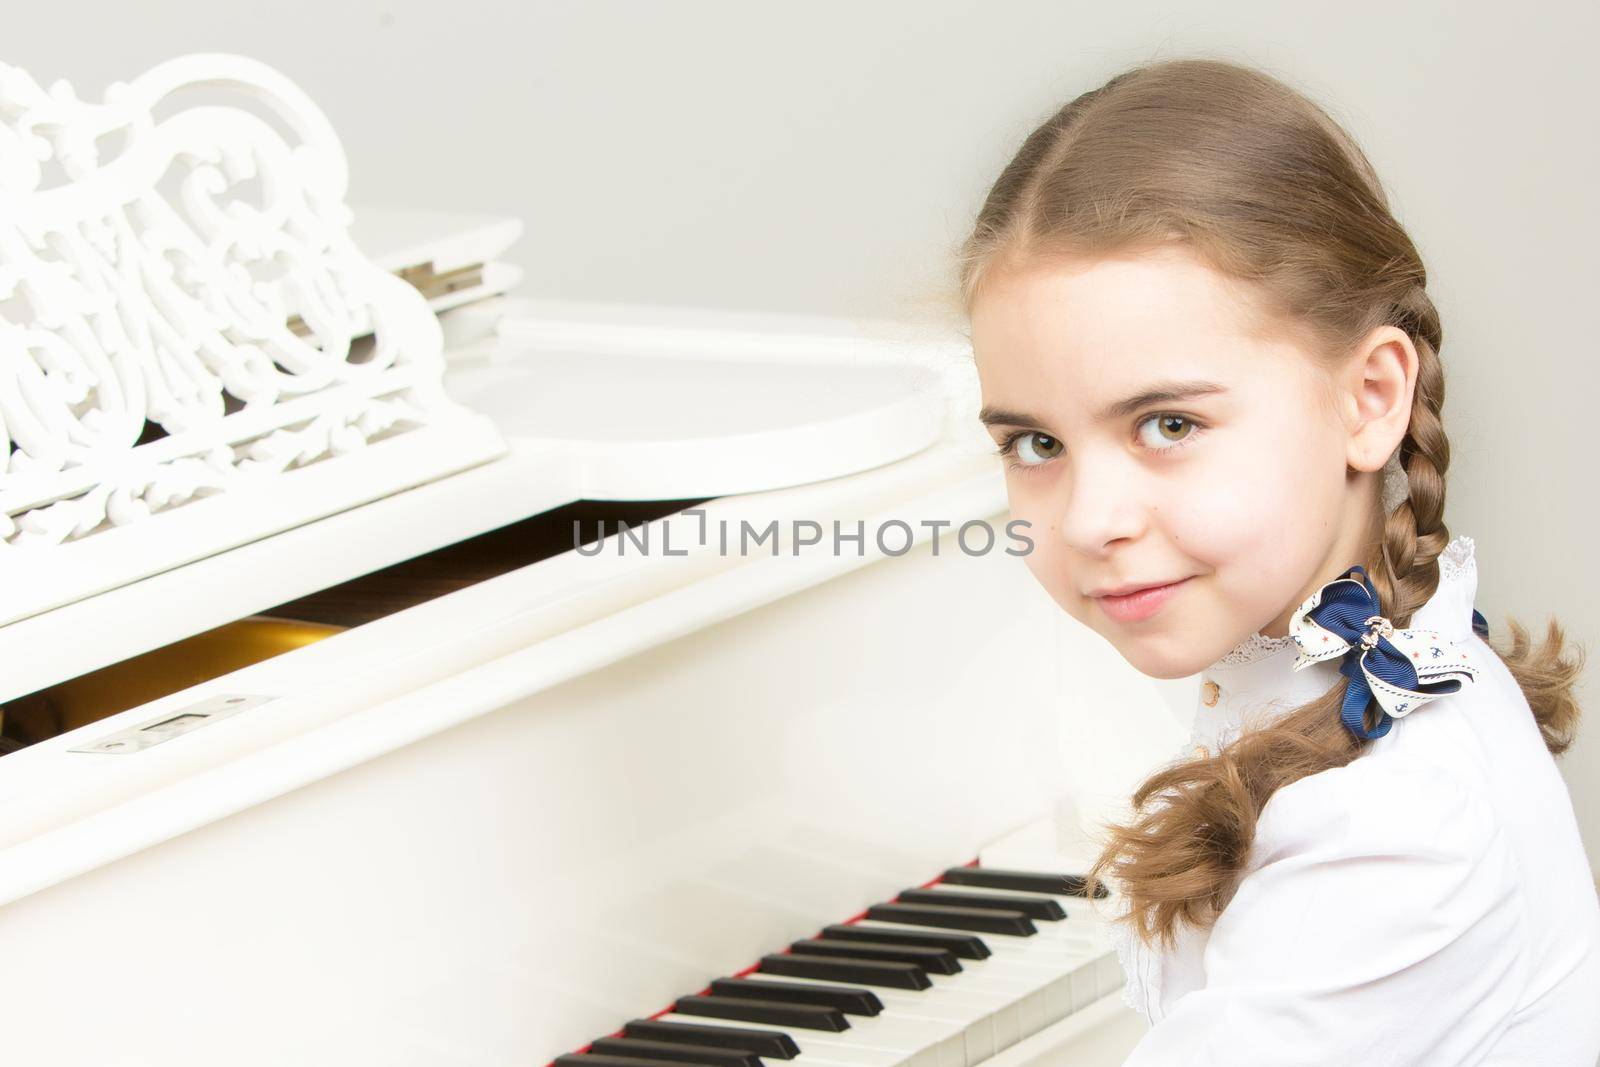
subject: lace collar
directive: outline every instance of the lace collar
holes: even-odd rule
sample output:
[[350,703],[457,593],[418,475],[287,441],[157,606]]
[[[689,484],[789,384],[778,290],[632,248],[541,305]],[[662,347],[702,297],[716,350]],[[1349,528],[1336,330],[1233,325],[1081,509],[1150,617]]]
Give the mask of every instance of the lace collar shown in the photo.
[[[1338,680],[1338,660],[1329,660],[1295,672],[1296,646],[1292,637],[1270,637],[1256,632],[1239,644],[1201,673],[1198,705],[1189,746],[1214,751],[1234,738],[1251,723],[1288,711],[1329,690]],[[1477,583],[1473,538],[1458,535],[1440,555],[1440,584],[1432,597],[1414,615],[1408,625],[1433,630],[1452,641],[1464,641],[1471,636],[1471,618]]]

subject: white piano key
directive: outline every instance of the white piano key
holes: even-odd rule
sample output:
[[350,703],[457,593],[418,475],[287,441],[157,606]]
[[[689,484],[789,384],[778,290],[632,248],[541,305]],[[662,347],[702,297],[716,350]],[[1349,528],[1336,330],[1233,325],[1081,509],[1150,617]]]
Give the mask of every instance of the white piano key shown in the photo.
[[[1056,901],[1068,914],[1087,908],[1092,908],[1096,904],[1084,897],[1062,894],[1045,893],[1027,890],[1007,889],[998,889],[939,882],[930,887],[940,892],[947,892],[953,894],[970,894],[982,896],[1010,896],[1032,899],[1043,899]],[[1105,900],[1100,900],[1099,904],[1104,906]]]
[[1015,959],[1004,949],[991,946],[1002,965],[996,970],[1014,977],[1025,978],[1029,975],[1044,976],[1049,980],[1043,992],[1047,1003],[1046,1014],[1052,1022],[1093,1002],[1099,996],[1098,962],[1102,954],[1087,951],[1018,953]]
[[895,1010],[905,1010],[923,1014],[946,1011],[987,1020],[986,1026],[978,1027],[968,1026],[970,1045],[981,1047],[1003,1047],[1016,1039],[1021,1030],[1020,1018],[1027,1011],[1022,1005],[1032,993],[1035,983],[973,970],[952,976],[933,976],[934,989],[920,993],[897,992],[884,1002]]
[[788,1034],[802,1050],[800,1056],[789,1060],[765,1059],[763,1063],[780,1063],[788,1067],[898,1067],[907,1062],[904,1056],[883,1049],[829,1043],[819,1039],[825,1037],[842,1037],[849,1033],[837,1034],[787,1026],[706,1017],[670,1012],[659,1017],[659,1021],[738,1029],[758,1030]]
[[[1052,961],[1075,958],[1090,954],[1066,942],[1022,936],[985,933],[982,938],[993,954],[987,960],[963,961],[964,969],[976,971],[982,969],[983,964],[996,960],[1007,960],[1013,962],[1035,962],[1050,966]],[[881,928],[887,930],[904,931],[924,929],[919,927],[869,920],[863,920],[855,925],[862,929]]]
[[1126,977],[1122,969],[1119,959],[1114,952],[1102,956],[1098,959],[1096,968],[1098,981],[1097,987],[1102,996],[1123,987],[1126,981]]
[[827,1034],[826,1038],[830,1044],[836,1040],[841,1044],[886,1049],[907,1057],[905,1062],[934,1067],[965,1067],[963,1026],[957,1022],[932,1018],[899,1018],[885,1013],[875,1017],[850,1016],[851,1029],[843,1034]]
[[[812,1053],[821,1058],[877,1067],[888,1065],[911,1067],[961,1067],[964,1061],[959,1028],[954,1024],[932,1020],[902,1020],[849,1015],[850,1029],[839,1033],[717,1019],[729,1026],[779,1030],[788,1033],[805,1053]],[[667,1015],[664,1019],[677,1022],[686,1017]],[[847,1054],[851,1057],[847,1062],[842,1059]]]
[[[1121,985],[1123,978],[1101,920],[1082,899],[1054,897],[1068,911],[1069,919],[1036,922],[1036,935],[980,934],[992,954],[984,960],[962,960],[962,971],[954,975],[929,974],[932,988],[918,991],[865,986],[861,983],[800,978],[751,972],[743,976],[746,980],[797,983],[827,987],[870,988],[884,1006],[879,1016],[847,1015],[852,1027],[841,1034],[780,1026],[667,1014],[666,1020],[787,1032],[803,1049],[789,1067],[975,1067],[995,1054],[1081,1010]],[[927,929],[909,924],[861,920],[856,927],[901,932]],[[945,887],[955,891],[984,892],[970,887]]]
[[[1105,927],[1108,921],[1105,900],[1092,902],[1086,898],[1012,890],[1003,890],[1006,895],[1054,900],[1068,914],[1065,920],[1037,920],[1035,925],[1040,935],[1054,937],[1070,936],[1084,937],[1109,947],[1111,943]],[[966,886],[938,883],[935,888],[955,894],[993,895],[1002,891]]]
[[975,961],[974,968],[957,975],[933,975],[934,989],[923,991],[876,990],[887,1011],[901,1017],[967,1018],[974,1020],[966,1025],[964,1036],[968,1050],[967,1063],[977,1063],[1019,1039],[1022,1034],[1021,1021],[1022,1005],[1034,990],[1034,982],[979,971],[982,961]]
[[[994,1046],[992,1015],[1008,1008],[1013,999],[994,993],[978,993],[963,990],[957,976],[931,976],[946,979],[931,989],[918,991],[871,987],[885,1009],[878,1019],[915,1020],[950,1023],[958,1028],[964,1055],[958,1060],[952,1060],[954,1067],[965,1067],[993,1054]],[[785,977],[780,980],[833,988],[864,988],[851,983],[817,979],[794,979]],[[779,976],[764,976],[757,972],[744,976],[751,980],[779,981]],[[851,1016],[852,1024],[860,1017]]]
[[[1016,1038],[1009,1037],[1010,1019],[997,1019],[996,1044],[1002,1048],[1014,1040],[1029,1035],[1093,1002],[1101,991],[1097,964],[1103,954],[1092,943],[1092,939],[984,934],[983,939],[993,953],[987,960],[963,961],[964,973],[956,976],[933,976],[936,984],[967,979],[972,988],[982,988],[1015,998]],[[909,929],[904,925],[865,920],[856,925],[868,928]]]

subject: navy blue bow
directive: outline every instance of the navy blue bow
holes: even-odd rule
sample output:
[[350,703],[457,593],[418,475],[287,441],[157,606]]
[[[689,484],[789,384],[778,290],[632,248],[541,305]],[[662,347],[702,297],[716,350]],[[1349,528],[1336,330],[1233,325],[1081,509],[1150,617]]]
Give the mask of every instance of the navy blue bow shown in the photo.
[[[1377,594],[1363,567],[1353,566],[1346,574],[1324,586],[1318,595],[1318,603],[1303,614],[1306,619],[1328,632],[1320,640],[1334,639],[1324,651],[1301,649],[1315,659],[1343,655],[1339,671],[1350,680],[1341,708],[1341,722],[1358,740],[1382,738],[1392,726],[1391,708],[1398,716],[1433,698],[1455,692],[1475,673],[1470,667],[1458,665],[1442,670],[1429,666],[1429,680],[1420,680],[1412,659],[1418,655],[1443,656],[1446,642],[1424,631],[1397,630],[1382,614]],[[1365,725],[1365,712],[1375,700],[1379,705],[1378,720],[1369,731]],[[1410,647],[1426,647],[1426,651],[1408,656],[1389,639],[1399,636]],[[1473,610],[1473,630],[1486,635],[1488,627],[1481,614]],[[1384,689],[1381,699],[1374,691],[1374,685]],[[1434,642],[1416,640],[1425,636],[1435,637]]]

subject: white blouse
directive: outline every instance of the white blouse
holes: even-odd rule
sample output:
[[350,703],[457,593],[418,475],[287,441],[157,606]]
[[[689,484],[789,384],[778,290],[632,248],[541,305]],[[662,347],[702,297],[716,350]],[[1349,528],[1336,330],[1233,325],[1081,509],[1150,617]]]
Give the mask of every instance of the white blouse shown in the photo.
[[[1153,1023],[1124,1067],[1344,1065],[1520,1065],[1594,1067],[1600,1054],[1600,906],[1567,789],[1510,672],[1470,627],[1477,578],[1472,539],[1458,536],[1442,554],[1440,587],[1407,625],[1441,633],[1479,669],[1476,681],[1401,718],[1357,760],[1284,786],[1266,802],[1239,889],[1210,930],[1183,929],[1171,953],[1141,945],[1116,926],[1127,983],[1124,999]],[[1205,670],[1191,744],[1214,751],[1248,725],[1318,696],[1339,681],[1337,658],[1293,671],[1296,643],[1257,634]]]

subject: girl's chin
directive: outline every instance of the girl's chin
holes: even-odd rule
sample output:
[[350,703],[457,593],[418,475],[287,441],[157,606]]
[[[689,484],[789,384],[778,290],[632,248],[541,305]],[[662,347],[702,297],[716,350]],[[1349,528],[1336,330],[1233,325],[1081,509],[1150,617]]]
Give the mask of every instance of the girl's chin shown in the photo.
[[1149,677],[1160,680],[1170,680],[1188,677],[1200,673],[1213,661],[1203,663],[1156,661],[1143,662],[1129,657],[1125,657],[1136,670]]
[[1191,644],[1186,647],[1163,634],[1163,640],[1130,638],[1126,635],[1108,636],[1113,645],[1128,663],[1141,673],[1155,679],[1168,680],[1184,678],[1201,673],[1225,653],[1227,648],[1213,653],[1209,646],[1198,648]]

